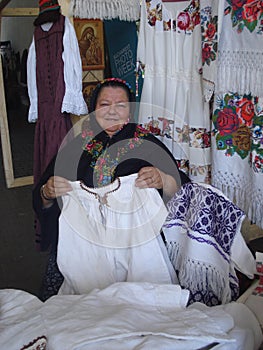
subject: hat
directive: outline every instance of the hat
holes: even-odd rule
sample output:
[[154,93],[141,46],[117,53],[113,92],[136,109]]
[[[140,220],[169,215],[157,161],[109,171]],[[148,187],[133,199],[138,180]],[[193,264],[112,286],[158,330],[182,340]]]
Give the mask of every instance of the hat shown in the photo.
[[59,19],[60,13],[60,7],[57,0],[39,0],[39,14],[37,18],[35,20],[33,25],[38,26],[48,22],[52,22],[54,23]]
[[57,0],[39,0],[39,14],[43,13],[47,11],[57,10],[60,9],[60,6]]

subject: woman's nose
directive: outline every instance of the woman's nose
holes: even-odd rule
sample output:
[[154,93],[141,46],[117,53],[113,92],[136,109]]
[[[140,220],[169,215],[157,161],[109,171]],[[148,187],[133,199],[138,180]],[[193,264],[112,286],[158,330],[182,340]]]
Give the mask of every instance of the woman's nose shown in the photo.
[[112,114],[116,114],[116,105],[115,104],[111,104],[109,107],[109,113]]

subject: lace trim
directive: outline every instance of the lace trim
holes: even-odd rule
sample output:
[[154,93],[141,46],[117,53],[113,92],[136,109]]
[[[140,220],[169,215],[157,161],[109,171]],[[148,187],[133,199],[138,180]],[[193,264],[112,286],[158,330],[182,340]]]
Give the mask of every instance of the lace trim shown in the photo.
[[64,112],[71,113],[79,116],[88,114],[88,108],[83,96],[82,92],[75,92],[67,90],[63,99],[61,111]]
[[170,69],[165,67],[155,66],[146,65],[145,68],[145,76],[152,78],[156,78],[157,77],[161,78],[168,77],[171,79],[175,79],[178,81],[185,81],[189,83],[196,82],[200,82],[200,77],[201,77],[199,72],[183,70],[179,70],[175,71],[175,69]]
[[255,96],[262,96],[263,86],[263,52],[234,51],[219,51],[218,56],[218,62],[217,83],[216,88],[217,92],[224,92],[229,91],[236,92],[242,94],[246,94],[250,93]]
[[263,192],[261,188],[252,183],[249,177],[246,181],[242,175],[235,174],[235,175],[224,172],[219,171],[215,172],[212,171],[212,185],[220,190],[232,201],[241,209],[244,211],[248,219],[258,226],[263,229]]
[[208,80],[204,78],[203,79],[203,90],[205,101],[205,102],[209,102],[211,99],[214,93],[215,87],[215,86],[214,82]]
[[116,0],[72,0],[71,3],[70,12],[73,17],[84,18],[97,18],[102,20],[107,19],[119,18],[121,20],[131,21],[135,21],[139,19],[140,15],[140,4],[139,0],[124,0],[120,1]]

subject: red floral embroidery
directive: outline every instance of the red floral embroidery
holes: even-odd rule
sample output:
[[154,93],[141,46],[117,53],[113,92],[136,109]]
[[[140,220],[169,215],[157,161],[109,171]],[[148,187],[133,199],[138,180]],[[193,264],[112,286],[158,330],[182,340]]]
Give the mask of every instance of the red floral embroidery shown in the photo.
[[212,10],[210,6],[205,7],[207,8],[202,9],[201,14],[201,21],[202,43],[202,64],[205,65],[205,64],[210,65],[211,61],[215,61],[218,47],[217,38],[218,38],[217,33],[217,25],[218,17],[216,16],[212,17]]
[[237,33],[241,33],[245,27],[251,32],[255,31],[258,26],[257,34],[262,34],[263,32],[262,18],[263,14],[263,0],[227,0],[229,6],[225,8],[224,14],[226,15],[231,14],[231,18],[233,27],[237,27]]
[[237,114],[230,108],[226,108],[226,107],[221,111],[219,111],[217,119],[217,125],[220,135],[230,134],[237,130],[238,126],[239,126],[239,122]]
[[155,26],[157,21],[163,21],[163,30],[166,31],[174,30],[172,31],[184,32],[188,34],[191,34],[195,27],[200,24],[199,1],[197,0],[192,0],[190,4],[182,11],[181,11],[177,17],[173,19],[171,18],[163,18],[163,6],[162,1],[158,2],[159,3],[153,5],[151,0],[146,0],[146,5],[148,24],[151,26]]
[[95,175],[99,185],[104,185],[109,184],[112,180],[116,166],[120,163],[122,158],[128,151],[132,150],[136,147],[140,146],[143,142],[145,138],[150,132],[138,124],[134,133],[133,138],[127,139],[127,143],[123,146],[118,147],[117,153],[116,157],[112,158],[108,152],[107,148],[103,149],[103,145],[102,142],[95,139],[93,131],[87,130],[82,131],[82,137],[84,140],[83,146],[83,150],[88,152],[92,157],[91,166],[94,170],[94,175]]
[[245,99],[244,98],[244,103],[243,101],[240,107],[241,113],[241,117],[247,122],[251,122],[255,114],[254,107],[254,106],[251,100]]
[[263,151],[262,147],[263,139],[263,107],[259,103],[258,97],[253,97],[249,94],[245,95],[231,94],[224,94],[222,98],[217,100],[218,108],[214,111],[213,118],[214,128],[213,132],[215,136],[218,150],[224,150],[226,156],[232,156],[237,153],[244,160],[247,156],[254,171],[263,173],[263,168],[262,164],[263,158]]
[[178,15],[178,20],[177,22],[179,29],[186,31],[189,26],[190,22],[190,17],[188,13],[182,12]]

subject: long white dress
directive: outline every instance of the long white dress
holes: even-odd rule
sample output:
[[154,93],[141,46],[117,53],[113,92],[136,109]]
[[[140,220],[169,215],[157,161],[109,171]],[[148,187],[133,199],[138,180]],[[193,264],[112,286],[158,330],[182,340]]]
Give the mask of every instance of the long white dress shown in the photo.
[[186,171],[193,181],[209,182],[210,164],[210,129],[209,106],[204,98],[202,76],[202,54],[200,14],[199,1],[165,2],[158,0],[142,0],[137,56],[137,60],[145,65],[144,78],[139,115],[139,122],[156,134],[160,136],[161,140],[166,144],[178,161],[180,168]]
[[218,69],[213,110],[212,165],[211,183],[237,204],[246,214],[249,219],[263,230],[263,104],[263,28],[262,23],[263,9],[262,2],[252,1],[247,0],[237,4],[230,4],[228,0],[224,2],[224,10],[222,14],[222,32],[220,37],[218,53]]

